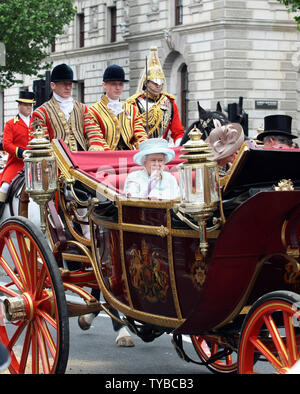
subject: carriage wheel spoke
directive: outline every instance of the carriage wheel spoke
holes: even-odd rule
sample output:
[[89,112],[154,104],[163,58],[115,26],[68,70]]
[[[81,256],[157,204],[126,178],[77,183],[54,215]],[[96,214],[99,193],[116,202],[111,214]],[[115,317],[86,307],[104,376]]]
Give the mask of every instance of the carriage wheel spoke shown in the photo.
[[284,366],[288,366],[289,365],[288,354],[286,347],[281,337],[275,322],[271,314],[268,314],[264,315],[264,321],[270,333],[274,343],[279,356]]
[[40,316],[47,322],[48,322],[56,331],[58,327],[57,326],[57,321],[47,313],[44,311],[38,310],[37,314]]
[[27,328],[27,330],[23,346],[21,358],[20,362],[19,373],[23,374],[25,371],[28,359],[29,351],[32,338],[32,324],[30,323]]
[[0,292],[1,292],[5,294],[9,295],[13,297],[19,296],[19,293],[16,292],[9,288],[8,285],[0,285]]
[[35,326],[37,334],[37,337],[39,349],[40,354],[44,373],[49,374],[50,372],[50,368],[47,350],[43,335],[42,334],[40,328],[39,328],[37,323],[35,321]]
[[13,282],[22,293],[24,291],[24,287],[22,283],[17,276],[13,271],[9,265],[3,257],[1,257],[1,266]]
[[39,300],[42,296],[42,291],[45,286],[45,282],[47,278],[47,273],[46,269],[44,265],[42,265],[41,270],[40,270],[38,279],[37,279],[35,296],[36,300]]
[[54,342],[50,332],[45,322],[40,319],[40,317],[37,317],[36,322],[37,320],[37,324],[41,331],[45,340],[47,346],[54,360],[56,353],[56,346]]
[[32,284],[32,288],[35,289],[37,284],[38,274],[38,261],[36,249],[32,241],[33,240],[30,241],[29,258],[31,263],[30,266],[30,272]]
[[[3,340],[3,335],[2,338],[3,342],[6,347],[10,350],[11,356],[11,363],[9,367],[9,368],[12,372],[16,373],[20,372],[19,365],[19,363],[15,354],[13,350],[13,348],[16,344],[21,335],[28,325],[28,323],[27,322],[24,322],[20,323],[13,335],[9,340],[6,334],[5,336],[5,340]],[[24,354],[24,350],[26,347],[26,340],[25,340],[23,349],[22,354]],[[28,338],[28,329],[25,338],[29,339]],[[24,357],[23,355],[23,359],[24,361]]]
[[250,337],[249,340],[262,355],[273,365],[275,369],[280,369],[284,366],[282,364],[266,346],[256,337]]
[[34,374],[38,374],[39,372],[39,353],[38,346],[37,335],[35,325],[33,325],[33,329],[32,344],[32,373]]
[[4,237],[5,244],[13,261],[15,267],[19,276],[21,281],[23,284],[24,291],[28,291],[29,289],[29,284],[28,284],[26,276],[21,263],[20,258],[17,252],[12,239],[10,238],[12,237]]
[[31,273],[30,266],[30,261],[28,254],[28,249],[26,245],[26,242],[24,238],[23,234],[17,233],[18,246],[19,246],[21,260],[23,264],[23,268],[25,277],[26,281],[31,291],[32,289]]
[[9,367],[10,372],[18,374],[29,373],[37,374],[62,373],[66,370],[69,348],[68,321],[67,306],[60,274],[55,259],[43,234],[26,219],[21,217],[17,217],[3,220],[0,231],[0,267],[3,271],[0,278],[0,294],[4,295],[5,302],[4,307],[9,308],[7,317],[11,324],[0,324],[0,340],[9,350],[11,354],[11,363]]
[[293,321],[293,317],[288,313],[284,312],[283,314],[284,320],[284,324],[286,335],[286,343],[288,351],[289,365],[292,366],[298,360],[299,356],[299,354],[297,350],[297,343]]

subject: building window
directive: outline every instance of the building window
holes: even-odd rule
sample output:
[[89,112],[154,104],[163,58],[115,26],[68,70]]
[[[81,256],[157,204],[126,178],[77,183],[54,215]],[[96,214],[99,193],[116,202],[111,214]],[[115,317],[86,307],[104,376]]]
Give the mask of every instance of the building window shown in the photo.
[[183,22],[183,3],[182,5],[183,0],[175,0],[175,25],[181,25]]
[[116,41],[117,27],[117,11],[116,7],[111,7],[109,8],[110,32],[110,42],[114,42]]
[[184,127],[188,126],[188,75],[187,68],[186,64],[184,64],[181,69],[180,76],[181,74],[181,120]]
[[78,34],[78,44],[79,48],[85,47],[84,46],[84,13],[79,13],[81,14],[77,14],[77,18]]

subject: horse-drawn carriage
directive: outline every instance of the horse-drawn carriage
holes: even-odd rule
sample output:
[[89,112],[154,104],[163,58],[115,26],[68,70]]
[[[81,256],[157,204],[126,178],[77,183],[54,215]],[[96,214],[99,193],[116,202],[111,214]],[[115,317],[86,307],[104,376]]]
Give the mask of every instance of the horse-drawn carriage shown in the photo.
[[[0,339],[11,352],[10,372],[15,373],[64,373],[68,359],[69,337],[68,317],[103,310],[111,316],[110,307],[114,307],[124,315],[120,321],[147,342],[164,333],[172,333],[174,344],[180,356],[187,361],[191,360],[183,348],[182,335],[189,335],[201,363],[214,372],[227,373],[254,373],[263,358],[275,372],[284,373],[294,365],[299,357],[299,300],[300,273],[299,256],[300,184],[299,171],[300,151],[267,151],[243,146],[227,178],[219,179],[216,163],[207,160],[207,149],[194,139],[182,152],[177,147],[174,161],[167,165],[175,177],[179,165],[182,200],[167,201],[126,198],[123,191],[124,181],[129,171],[135,170],[132,151],[110,152],[70,152],[61,140],[52,141],[54,158],[37,137],[25,164],[26,192],[40,204],[42,216],[41,230],[32,223],[32,217],[15,216],[2,220],[0,228],[0,294],[4,316],[0,322]],[[89,292],[98,287],[106,302],[96,300]],[[67,298],[70,292],[85,302],[74,303]],[[26,212],[26,199],[21,198],[22,212]],[[83,227],[89,225],[89,236],[83,236]],[[284,186],[277,184],[284,179],[288,180]],[[54,177],[57,162],[58,180]]]

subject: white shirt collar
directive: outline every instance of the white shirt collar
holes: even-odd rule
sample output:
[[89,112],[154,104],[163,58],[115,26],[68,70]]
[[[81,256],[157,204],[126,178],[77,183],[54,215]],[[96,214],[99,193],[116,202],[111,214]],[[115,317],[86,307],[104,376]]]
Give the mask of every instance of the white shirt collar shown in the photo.
[[114,100],[110,99],[107,95],[109,102],[107,106],[115,115],[119,115],[122,111],[123,113],[123,103],[118,99],[119,100]]
[[20,118],[25,122],[25,124],[29,127],[31,115],[27,116],[27,117],[20,113],[19,114]]
[[54,92],[53,91],[53,95],[56,100],[61,103],[73,102],[73,100],[72,96],[68,97],[69,98],[64,98],[60,96]]
[[69,120],[70,114],[73,110],[74,105],[73,102],[73,98],[70,96],[69,98],[65,98],[61,97],[54,92],[53,93],[54,98],[58,101],[59,106],[61,110],[64,114],[67,121]]

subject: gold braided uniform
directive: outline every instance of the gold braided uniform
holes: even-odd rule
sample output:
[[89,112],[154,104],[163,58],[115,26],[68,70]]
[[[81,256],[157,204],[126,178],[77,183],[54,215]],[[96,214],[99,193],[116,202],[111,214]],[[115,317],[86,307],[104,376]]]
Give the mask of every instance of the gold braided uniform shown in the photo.
[[62,139],[66,143],[70,150],[74,151],[81,150],[108,150],[98,125],[93,120],[89,113],[86,105],[74,100],[73,112],[72,110],[69,120],[67,121],[63,112],[62,112],[56,99],[53,96],[52,98],[34,111],[32,115],[32,122],[36,119],[39,121],[44,130],[46,135],[49,135],[50,142],[53,138]]
[[[165,92],[161,92],[159,96],[155,98],[148,94],[148,134],[149,138],[157,138],[159,137],[167,139],[168,131],[171,130],[171,136],[174,142],[179,138],[182,138],[184,133],[184,128],[181,123],[177,107],[174,96]],[[141,114],[144,127],[146,128],[147,124],[146,111],[146,97],[145,93],[138,93],[127,99],[127,102],[133,105],[136,105]]]
[[98,102],[89,107],[89,112],[96,123],[100,126],[104,139],[111,150],[120,150],[138,148],[140,143],[148,138],[148,137],[143,126],[141,117],[136,107],[126,102],[123,102],[123,110],[119,115],[115,115],[107,106],[109,102],[108,97],[104,94]]

